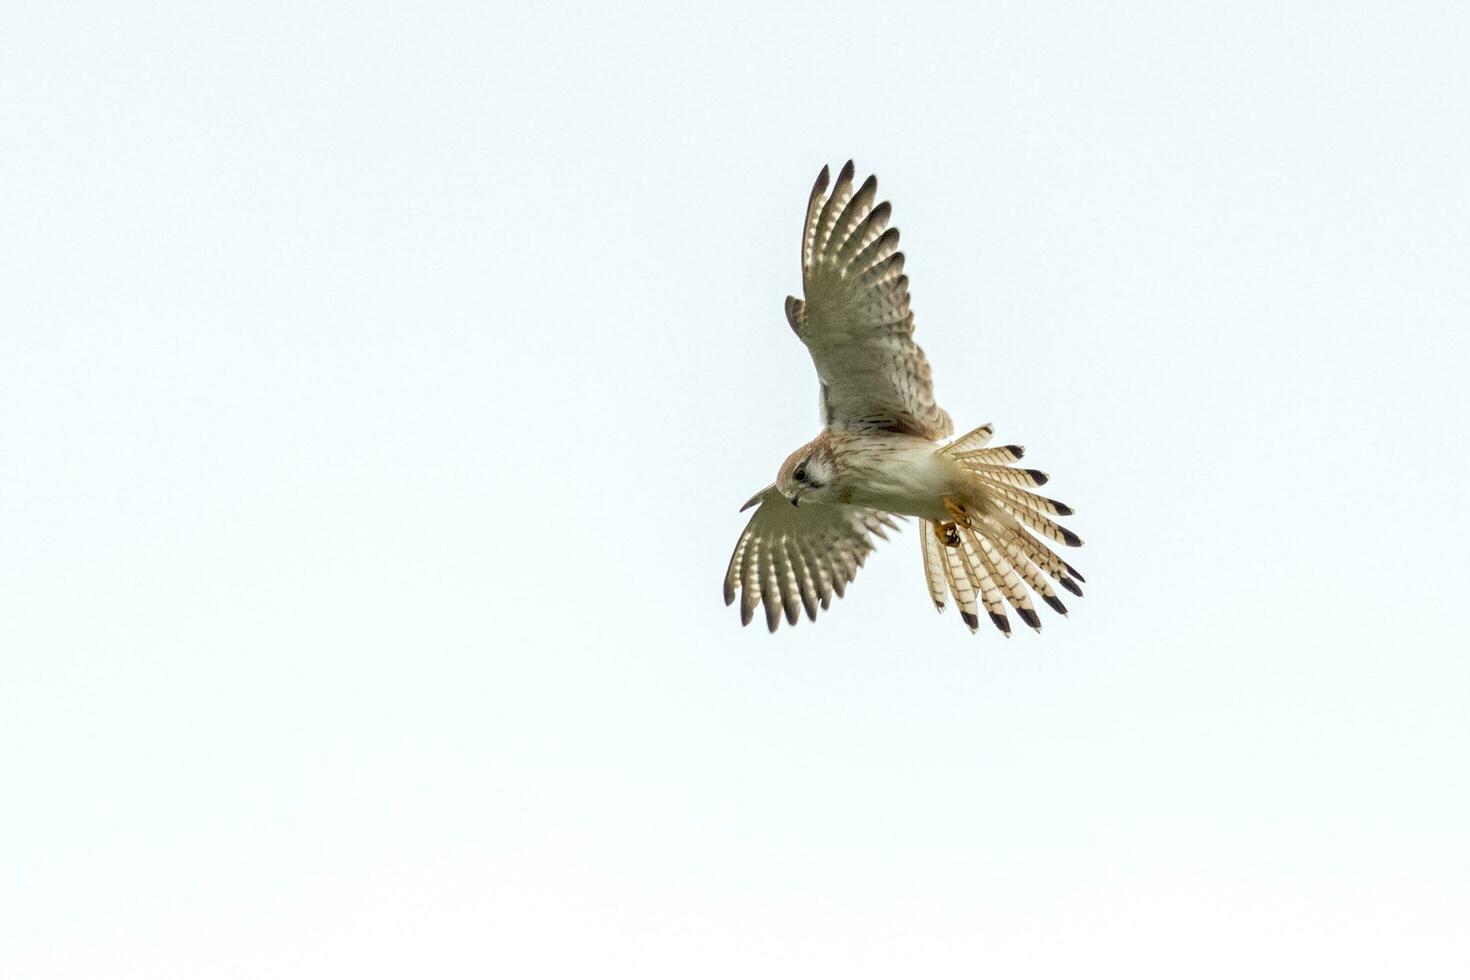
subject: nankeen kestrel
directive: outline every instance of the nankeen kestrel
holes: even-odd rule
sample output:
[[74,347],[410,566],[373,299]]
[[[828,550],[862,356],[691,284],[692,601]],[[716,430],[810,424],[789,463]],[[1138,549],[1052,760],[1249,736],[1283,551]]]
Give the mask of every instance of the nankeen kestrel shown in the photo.
[[783,462],[774,481],[741,508],[759,505],[735,546],[723,587],[727,606],[739,595],[742,624],[749,624],[757,605],[763,604],[768,628],[775,632],[782,615],[794,626],[803,608],[810,619],[844,592],[885,528],[896,528],[895,515],[918,518],[924,569],[932,602],[941,612],[950,594],[971,632],[978,628],[980,606],[1008,637],[1007,603],[1032,629],[1041,629],[1030,591],[1060,613],[1067,612],[1048,579],[1080,597],[1082,576],[1036,536],[1074,548],[1083,542],[1052,518],[1072,514],[1070,507],[1030,491],[1048,481],[1045,473],[1013,465],[1024,453],[1018,444],[986,448],[993,430],[987,424],[951,441],[953,422],[935,402],[929,363],[913,339],[914,324],[898,231],[889,227],[890,204],[875,203],[877,181],[871,176],[854,191],[852,161],[847,162],[832,185],[825,166],[811,191],[804,227],[802,254],[804,300],[788,296],[785,309],[788,322],[810,353],[818,374],[825,429]]

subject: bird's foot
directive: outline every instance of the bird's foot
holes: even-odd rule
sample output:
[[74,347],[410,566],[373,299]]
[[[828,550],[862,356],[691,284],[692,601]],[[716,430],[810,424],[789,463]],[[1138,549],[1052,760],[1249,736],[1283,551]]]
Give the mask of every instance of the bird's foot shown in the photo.
[[934,525],[934,533],[941,544],[946,547],[953,548],[960,546],[960,537],[956,524],[952,522],[939,522]]

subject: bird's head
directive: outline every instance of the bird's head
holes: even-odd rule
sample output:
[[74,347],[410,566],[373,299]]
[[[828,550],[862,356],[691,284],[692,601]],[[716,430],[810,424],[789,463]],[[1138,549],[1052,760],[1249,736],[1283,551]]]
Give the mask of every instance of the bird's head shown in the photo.
[[796,506],[803,501],[821,502],[835,500],[836,492],[833,486],[837,473],[835,454],[822,436],[792,453],[781,466],[776,479],[776,489]]

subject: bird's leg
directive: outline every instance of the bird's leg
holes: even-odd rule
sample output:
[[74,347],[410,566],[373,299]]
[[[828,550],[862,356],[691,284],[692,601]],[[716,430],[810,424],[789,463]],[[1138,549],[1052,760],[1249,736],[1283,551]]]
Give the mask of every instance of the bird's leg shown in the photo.
[[969,513],[963,505],[957,502],[952,497],[944,496],[943,501],[946,510],[954,519],[954,523],[967,527],[972,527],[972,521]]
[[942,546],[953,548],[959,546],[960,540],[956,525],[952,522],[938,522],[933,525],[935,535]]

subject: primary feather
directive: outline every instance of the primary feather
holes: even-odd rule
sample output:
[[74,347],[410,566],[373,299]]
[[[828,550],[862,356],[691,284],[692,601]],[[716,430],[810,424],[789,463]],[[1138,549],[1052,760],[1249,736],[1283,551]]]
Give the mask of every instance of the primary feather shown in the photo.
[[877,180],[870,176],[855,194],[852,189],[853,165],[849,160],[828,193],[828,172],[824,167],[809,200],[802,250],[804,299],[787,299],[788,321],[811,354],[822,388],[826,424],[833,427],[878,429],[913,434],[932,440],[944,439],[954,430],[949,416],[935,404],[930,365],[912,336],[914,325],[903,255],[898,249],[899,231],[886,226],[892,209],[885,203],[875,206]]
[[824,431],[785,459],[774,483],[745,505],[758,506],[734,548],[723,585],[726,604],[739,600],[741,622],[749,624],[760,607],[772,632],[783,618],[794,626],[803,612],[811,620],[843,592],[896,515],[919,517],[923,568],[931,602],[942,612],[951,596],[970,631],[978,630],[982,606],[995,627],[1010,636],[1009,609],[1033,629],[1041,629],[1033,593],[1062,615],[1067,611],[1051,583],[1080,596],[1082,577],[1041,539],[1076,547],[1082,540],[1052,518],[1070,516],[1071,507],[1032,491],[1048,482],[1045,472],[1015,465],[1025,454],[1021,445],[990,446],[993,428],[985,424],[941,446],[954,430],[950,416],[936,404],[929,361],[913,339],[914,323],[898,230],[890,226],[891,205],[877,200],[877,180],[871,176],[855,188],[850,160],[833,181],[824,167],[808,199],[801,244],[803,298],[787,297],[785,312],[789,324],[810,353],[818,375]]

